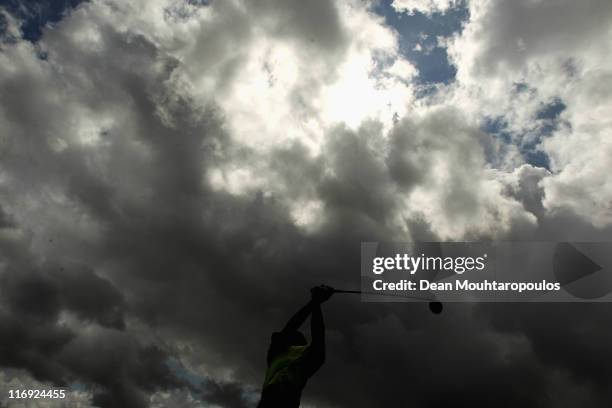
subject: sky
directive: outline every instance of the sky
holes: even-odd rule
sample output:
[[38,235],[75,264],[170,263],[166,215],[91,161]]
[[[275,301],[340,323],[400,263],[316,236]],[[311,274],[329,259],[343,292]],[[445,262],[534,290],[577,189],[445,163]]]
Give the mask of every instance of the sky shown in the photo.
[[[308,288],[320,282],[339,287],[358,286],[361,241],[609,241],[612,237],[612,56],[612,3],[608,0],[337,0],[210,0],[117,0],[0,2],[0,339],[0,407],[26,407],[7,400],[7,391],[19,385],[68,387],[72,402],[38,402],[39,407],[176,407],[250,407],[256,404],[265,368],[265,354],[270,337],[308,298]],[[451,304],[437,317],[418,304],[366,303],[337,296],[324,305],[328,347],[326,364],[308,384],[303,396],[303,407],[453,406],[595,407],[611,405],[612,317],[605,304]]]

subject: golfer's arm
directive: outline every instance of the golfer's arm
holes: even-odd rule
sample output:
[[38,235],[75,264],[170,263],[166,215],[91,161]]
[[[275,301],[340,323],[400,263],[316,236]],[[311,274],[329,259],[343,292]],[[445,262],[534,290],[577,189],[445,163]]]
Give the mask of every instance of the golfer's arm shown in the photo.
[[311,302],[309,302],[304,306],[289,320],[285,326],[282,331],[284,332],[297,331],[308,317],[312,310],[312,306]]
[[316,304],[312,306],[311,327],[311,334],[312,338],[311,347],[311,351],[313,352],[313,356],[318,364],[322,364],[325,358],[325,330],[323,317],[320,304]]

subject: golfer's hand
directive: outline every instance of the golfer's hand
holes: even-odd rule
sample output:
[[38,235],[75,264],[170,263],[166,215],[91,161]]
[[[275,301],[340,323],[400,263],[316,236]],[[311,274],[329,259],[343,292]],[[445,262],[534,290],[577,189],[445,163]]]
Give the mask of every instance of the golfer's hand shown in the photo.
[[311,297],[312,301],[319,304],[324,302],[328,300],[334,293],[334,289],[328,286],[324,285],[319,285],[311,288]]

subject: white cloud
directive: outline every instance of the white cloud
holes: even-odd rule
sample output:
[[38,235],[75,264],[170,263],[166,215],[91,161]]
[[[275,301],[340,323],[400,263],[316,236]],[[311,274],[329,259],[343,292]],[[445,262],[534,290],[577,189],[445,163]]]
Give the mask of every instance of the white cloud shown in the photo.
[[399,12],[407,12],[411,14],[418,12],[423,14],[430,15],[436,12],[444,13],[449,9],[455,6],[458,2],[457,0],[393,0],[392,6]]
[[463,119],[459,110],[443,107],[433,108],[418,119],[405,119],[394,131],[394,149],[391,166],[409,174],[418,181],[405,196],[404,216],[410,219],[424,218],[429,223],[433,232],[442,239],[475,239],[486,236],[500,238],[515,230],[530,229],[536,226],[536,217],[525,210],[522,204],[504,193],[507,184],[505,172],[490,168],[486,163],[482,141],[485,136]]
[[456,87],[453,91],[454,104],[478,122],[486,118],[502,117],[508,124],[507,130],[518,144],[525,143],[541,132],[542,121],[537,119],[538,112],[557,98],[567,107],[560,117],[562,124],[539,146],[550,157],[553,174],[542,182],[545,188],[545,205],[550,211],[562,209],[571,210],[598,226],[610,225],[612,221],[610,210],[612,190],[603,175],[609,164],[606,154],[611,148],[609,112],[612,108],[612,99],[607,89],[611,73],[612,4],[604,0],[594,0],[579,3],[567,1],[470,1],[470,20],[462,34],[450,41],[449,52],[458,70]]

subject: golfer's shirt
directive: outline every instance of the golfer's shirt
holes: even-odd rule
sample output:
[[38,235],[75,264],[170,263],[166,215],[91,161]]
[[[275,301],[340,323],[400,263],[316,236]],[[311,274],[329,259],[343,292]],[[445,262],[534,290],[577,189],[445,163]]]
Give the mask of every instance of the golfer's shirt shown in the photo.
[[274,333],[268,354],[268,366],[263,386],[262,398],[258,407],[298,407],[300,403],[301,393],[311,373],[308,367],[309,345],[303,346],[287,346],[285,341],[281,333]]

